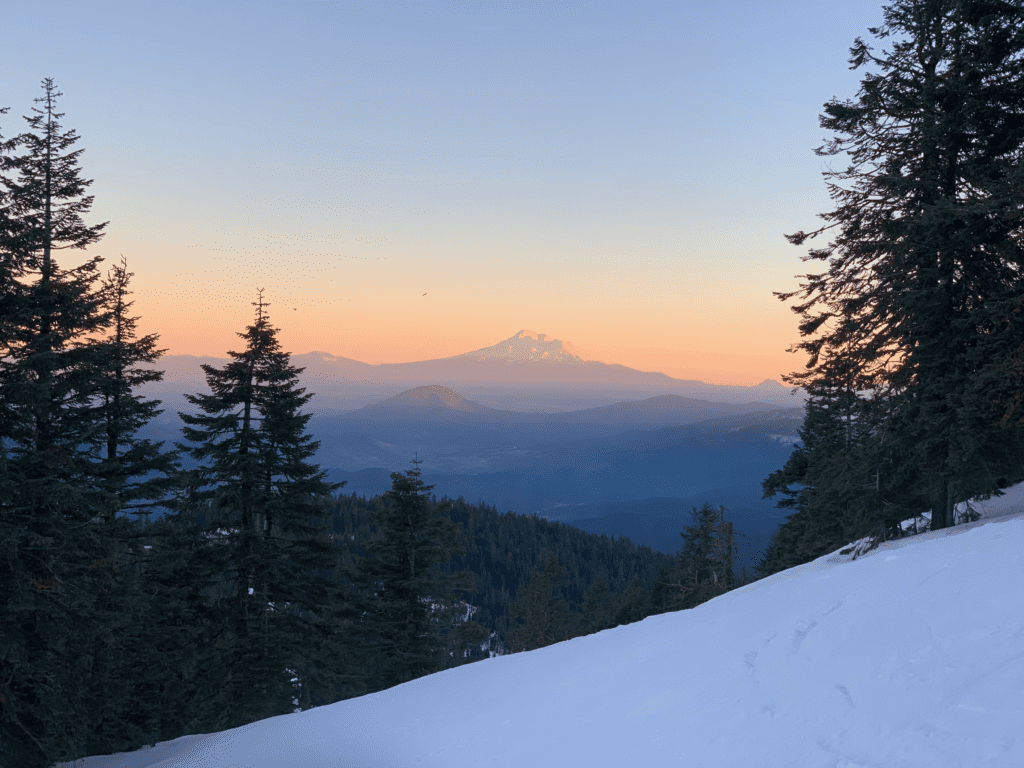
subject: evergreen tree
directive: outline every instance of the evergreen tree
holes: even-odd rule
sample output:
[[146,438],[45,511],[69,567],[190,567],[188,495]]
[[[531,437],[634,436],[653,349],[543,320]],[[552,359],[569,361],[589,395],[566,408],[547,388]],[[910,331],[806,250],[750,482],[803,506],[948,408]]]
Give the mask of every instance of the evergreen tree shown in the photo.
[[558,563],[557,556],[549,550],[545,555],[544,567],[533,571],[528,582],[520,588],[510,612],[511,626],[506,635],[506,643],[511,652],[529,651],[563,641],[575,636],[577,617],[572,614],[560,590],[566,577],[566,569]]
[[441,513],[437,505],[427,494],[432,488],[420,479],[419,461],[414,461],[415,467],[404,474],[392,472],[392,489],[384,495],[384,503],[371,512],[377,528],[376,535],[364,545],[370,556],[360,562],[356,576],[362,587],[366,604],[356,630],[356,642],[367,658],[369,690],[380,690],[432,673],[447,665],[443,658],[445,645],[436,616],[457,602],[456,590],[471,588],[460,575],[445,574],[440,568],[456,553],[464,552],[457,525]]
[[203,365],[211,393],[186,397],[203,412],[180,415],[186,426],[181,430],[191,445],[179,445],[201,463],[188,474],[189,489],[186,501],[178,506],[178,514],[191,514],[206,545],[200,549],[216,615],[211,618],[210,655],[200,660],[207,680],[218,680],[217,702],[218,720],[206,727],[225,728],[294,710],[302,675],[330,674],[331,660],[327,658],[333,615],[341,602],[333,572],[337,562],[321,517],[324,497],[342,484],[327,483],[324,472],[308,461],[320,445],[304,433],[310,415],[299,412],[312,396],[297,386],[300,370],[290,365],[266,313],[261,290],[254,324],[238,335],[247,342],[244,352],[228,352],[233,359],[222,369]]
[[0,289],[2,358],[0,364],[0,528],[5,566],[0,587],[4,618],[0,626],[0,749],[10,764],[47,766],[56,759],[76,757],[87,750],[104,714],[88,691],[109,682],[110,665],[96,655],[115,646],[123,612],[114,608],[121,587],[117,579],[117,537],[115,526],[100,524],[111,501],[97,485],[98,458],[93,441],[100,421],[93,402],[99,377],[94,345],[83,343],[84,336],[103,329],[107,323],[101,295],[93,287],[99,279],[96,256],[75,269],[63,270],[54,259],[54,250],[85,248],[99,241],[105,224],[88,226],[82,221],[94,199],[84,193],[91,182],[81,178],[78,161],[81,150],[68,151],[78,138],[74,131],[62,132],[56,105],[58,94],[52,80],[46,79],[27,131],[4,143],[3,150],[23,149],[20,154],[4,157],[2,168],[16,177],[0,176]]
[[660,612],[692,608],[737,586],[733,565],[736,550],[732,522],[725,520],[725,507],[714,507],[707,502],[699,510],[693,507],[691,524],[680,533],[684,541],[673,568],[662,571],[652,599],[653,606]]
[[618,600],[618,608],[611,626],[618,626],[638,622],[651,614],[652,606],[650,594],[643,587],[638,576],[634,576]]
[[[155,362],[167,351],[156,349],[158,337],[155,333],[136,339],[137,318],[127,315],[134,302],[128,301],[130,280],[134,273],[128,272],[126,260],[122,257],[122,264],[113,266],[103,286],[105,307],[109,315],[110,330],[108,337],[95,346],[102,378],[97,396],[102,428],[99,438],[102,457],[102,487],[116,502],[116,512],[145,514],[164,500],[176,482],[176,453],[162,451],[162,444],[139,438],[137,431],[162,412],[159,400],[145,400],[134,392],[144,384],[162,380],[164,372],[138,366]],[[107,520],[113,520],[112,509],[107,515]]]
[[[14,314],[14,301],[20,296],[22,287],[19,281],[25,274],[25,260],[16,246],[19,222],[14,212],[6,174],[11,170],[13,158],[9,156],[17,147],[15,139],[5,139],[0,132],[0,181],[0,358],[7,357],[13,329],[8,318]],[[0,432],[4,429],[4,414],[0,411]],[[0,108],[0,117],[8,113],[9,108]],[[0,443],[0,452],[4,449]]]
[[[1024,12],[1020,0],[896,0],[884,9],[885,24],[869,31],[879,39],[893,38],[892,47],[879,56],[859,37],[851,49],[851,67],[874,66],[880,70],[864,76],[857,100],[828,101],[820,124],[835,136],[816,152],[824,157],[847,153],[849,166],[825,173],[837,209],[821,216],[828,224],[815,232],[786,236],[795,245],[832,228],[834,240],[806,258],[827,263],[827,271],[805,275],[799,291],[777,294],[783,300],[799,297],[794,310],[801,318],[799,348],[809,354],[808,370],[786,377],[815,396],[821,387],[859,393],[862,415],[875,417],[874,445],[861,470],[874,461],[876,487],[902,499],[928,499],[934,529],[952,524],[953,505],[962,500],[998,492],[1000,476],[1021,472],[1022,429],[999,421],[1012,394],[1003,382],[1014,349],[1021,348],[1022,324],[1011,319],[1021,293],[1020,151],[1024,141]],[[865,534],[877,523],[892,528],[896,521],[881,507]],[[826,454],[807,454],[814,464]]]
[[[805,418],[799,433],[800,441],[784,467],[768,477],[762,484],[765,499],[782,494],[777,508],[794,511],[775,533],[758,571],[763,576],[811,560],[863,535],[877,519],[877,511],[882,508],[884,495],[876,484],[882,468],[869,459],[878,443],[877,436],[867,423],[866,412],[862,399],[847,391],[829,391],[818,381],[805,407]],[[900,518],[899,512],[892,512],[887,518]],[[886,467],[886,479],[891,475]]]
[[154,363],[164,351],[156,349],[156,334],[136,339],[137,318],[129,316],[130,274],[123,258],[121,265],[115,265],[103,284],[103,298],[110,325],[107,339],[90,342],[100,376],[94,400],[100,427],[93,439],[100,455],[95,483],[106,502],[99,515],[117,539],[118,590],[104,592],[102,600],[111,622],[119,627],[115,644],[101,643],[93,652],[94,675],[107,677],[110,682],[92,687],[88,694],[96,700],[93,710],[104,713],[94,729],[89,753],[99,753],[130,749],[159,740],[161,733],[156,709],[168,703],[156,694],[162,681],[152,679],[168,659],[154,650],[165,645],[155,633],[158,613],[169,608],[165,598],[154,602],[151,564],[138,520],[130,521],[169,501],[168,497],[177,482],[177,455],[137,435],[137,431],[159,413],[159,401],[146,401],[134,391],[144,383],[161,380],[163,372],[138,367],[140,363]]
[[685,527],[683,533],[684,543],[679,559],[683,603],[690,608],[731,590],[735,583],[733,564],[736,550],[732,522],[725,520],[725,509],[721,506],[715,507],[706,502],[699,510],[694,508],[692,514],[692,524]]
[[597,632],[612,627],[616,605],[614,596],[611,592],[607,579],[602,574],[597,577],[588,589],[585,595],[583,610],[583,623],[585,630],[589,633]]

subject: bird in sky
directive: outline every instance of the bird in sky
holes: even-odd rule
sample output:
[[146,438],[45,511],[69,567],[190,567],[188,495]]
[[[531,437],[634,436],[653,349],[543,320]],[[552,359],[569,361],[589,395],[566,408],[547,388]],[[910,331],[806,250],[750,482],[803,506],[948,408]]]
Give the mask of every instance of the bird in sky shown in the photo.
[[427,294],[428,293],[424,293],[423,295],[422,293],[422,296],[426,296]]

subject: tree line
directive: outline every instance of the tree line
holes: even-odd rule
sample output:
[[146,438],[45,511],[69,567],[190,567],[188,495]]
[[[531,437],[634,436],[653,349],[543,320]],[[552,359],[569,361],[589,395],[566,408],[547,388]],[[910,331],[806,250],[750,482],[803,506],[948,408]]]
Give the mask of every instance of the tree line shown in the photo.
[[693,606],[735,585],[731,529],[719,507],[696,510],[676,558],[557,524],[431,495],[417,467],[392,474],[392,490],[373,499],[342,495],[312,460],[319,445],[307,432],[309,394],[279,342],[261,289],[257,293],[253,318],[224,367],[203,366],[208,391],[186,396],[196,411],[182,414],[182,440],[171,446],[138,437],[139,430],[161,411],[159,401],[144,399],[138,388],[163,376],[151,366],[162,356],[157,334],[138,337],[126,259],[101,275],[99,256],[65,269],[54,254],[98,244],[107,223],[85,224],[93,199],[79,169],[78,135],[61,127],[55,83],[47,78],[26,132],[0,141],[0,659],[0,763],[45,768],[58,761],[137,748],[190,733],[215,731],[371,692],[490,655],[528,650],[667,610]]
[[[674,558],[553,524],[431,495],[417,467],[392,474],[392,490],[374,500],[342,495],[311,460],[318,444],[305,432],[310,398],[277,338],[261,291],[252,320],[223,368],[204,366],[208,392],[191,395],[181,441],[170,447],[137,436],[160,407],[139,394],[140,385],[161,379],[157,335],[138,337],[126,260],[101,275],[99,256],[65,269],[54,254],[98,244],[106,224],[85,224],[93,199],[79,169],[78,135],[61,127],[55,85],[48,78],[24,133],[0,140],[0,673],[0,756],[5,765],[48,766],[55,761],[130,749],[189,733],[217,730],[378,690],[495,653],[520,652],[668,610],[688,609],[745,581],[732,567],[734,533],[721,507],[695,509]],[[1024,478],[1024,170],[1024,0],[893,0],[872,34],[889,48],[879,51],[858,37],[849,64],[869,68],[855,99],[827,101],[820,125],[834,136],[816,151],[841,163],[824,174],[835,205],[820,229],[787,236],[796,246],[829,232],[830,241],[804,258],[821,266],[777,297],[793,303],[807,366],[785,378],[808,394],[800,445],[762,487],[790,514],[773,538],[757,575],[767,575],[865,538],[876,541],[902,534],[901,521],[928,513],[934,530],[971,518],[968,501],[990,497]]]
[[802,276],[798,290],[776,293],[799,316],[801,340],[793,349],[808,354],[806,368],[785,378],[809,394],[800,443],[784,467],[764,480],[765,497],[781,496],[778,506],[792,513],[777,532],[759,570],[763,576],[810,560],[864,537],[874,542],[902,534],[901,521],[927,514],[934,530],[975,518],[968,501],[988,498],[1024,478],[1024,170],[1020,164],[1024,137],[1024,10],[1020,0],[897,0],[883,9],[884,23],[868,31],[889,47],[880,52],[859,37],[850,50],[850,69],[869,68],[854,99],[827,101],[819,125],[833,135],[815,153],[839,159],[839,168],[824,173],[835,209],[822,215],[823,228],[786,236],[796,246],[827,232],[832,240],[803,258],[823,268]]

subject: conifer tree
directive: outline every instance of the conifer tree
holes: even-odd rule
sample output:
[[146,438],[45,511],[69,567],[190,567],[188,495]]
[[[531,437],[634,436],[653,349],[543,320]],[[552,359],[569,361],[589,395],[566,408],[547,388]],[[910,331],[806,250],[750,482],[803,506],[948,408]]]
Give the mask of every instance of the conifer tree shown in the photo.
[[683,603],[688,607],[696,606],[733,588],[735,579],[733,568],[735,550],[732,522],[725,520],[725,510],[723,506],[714,507],[708,502],[699,509],[694,508],[692,512],[692,524],[685,527],[683,533],[684,543],[679,559]]
[[612,626],[615,613],[615,598],[611,592],[607,579],[602,573],[594,581],[588,589],[584,597],[583,614],[584,629],[589,633],[601,631]]
[[630,582],[619,598],[618,603],[618,609],[611,625],[616,626],[634,623],[641,620],[651,614],[652,605],[651,596],[644,588],[638,576],[634,575]]
[[[18,218],[13,211],[13,204],[11,200],[7,175],[12,166],[13,158],[9,156],[16,148],[15,139],[5,139],[0,132],[0,178],[5,179],[0,184],[0,359],[7,357],[13,329],[10,318],[14,312],[14,302],[20,294],[21,285],[19,281],[24,275],[26,266],[24,258],[19,255],[15,240],[19,226]],[[10,108],[0,108],[0,117],[6,115]],[[0,430],[3,430],[3,413],[0,411]],[[0,451],[4,450],[0,443]]]
[[105,306],[110,324],[108,337],[95,345],[101,376],[97,397],[102,430],[98,436],[102,455],[102,486],[116,501],[117,511],[136,515],[145,514],[164,500],[175,484],[176,452],[162,450],[163,444],[137,437],[137,431],[162,412],[159,400],[146,400],[135,391],[144,384],[162,380],[164,372],[139,366],[156,362],[166,351],[157,349],[158,335],[150,334],[141,338],[136,337],[138,317],[128,316],[134,302],[128,300],[130,279],[135,273],[127,272],[127,261],[122,256],[122,263],[114,265],[103,284]]
[[[768,477],[762,484],[765,499],[782,494],[777,508],[794,511],[776,532],[758,569],[761,576],[809,561],[863,535],[878,518],[877,512],[885,507],[886,494],[876,481],[883,476],[890,482],[891,466],[887,463],[885,470],[872,458],[879,443],[877,432],[869,426],[863,400],[849,391],[828,391],[819,381],[805,406],[805,418],[799,432],[800,440],[784,467]],[[910,506],[911,499],[899,495],[901,509]],[[887,510],[886,519],[900,519],[901,513]]]
[[[826,271],[805,275],[798,291],[776,294],[785,301],[796,297],[802,341],[796,346],[810,355],[806,370],[786,378],[815,396],[818,385],[858,393],[863,412],[881,417],[875,424],[876,485],[904,498],[927,498],[934,528],[950,526],[957,501],[998,492],[1000,476],[1021,472],[1022,427],[999,422],[1013,394],[1005,383],[1009,361],[1024,336],[1013,315],[1021,296],[1020,156],[1024,141],[1024,13],[1020,0],[897,0],[884,8],[884,24],[869,31],[879,39],[893,42],[881,55],[858,37],[851,49],[851,68],[874,67],[863,79],[857,99],[828,101],[820,122],[834,137],[815,152],[822,156],[849,155],[849,165],[825,174],[836,209],[820,216],[828,223],[819,230],[786,236],[797,246],[827,230],[834,230],[829,245],[809,251],[808,259],[827,263]],[[890,528],[897,522],[879,508],[877,521]]]
[[338,563],[324,524],[320,519],[323,499],[343,484],[327,482],[323,471],[309,461],[320,444],[304,433],[310,414],[299,411],[313,397],[297,385],[301,370],[289,364],[289,353],[282,352],[260,291],[254,324],[238,335],[247,342],[245,351],[228,353],[234,359],[221,369],[203,365],[211,393],[186,396],[202,413],[181,415],[184,435],[191,445],[179,445],[201,464],[187,475],[190,489],[185,510],[191,510],[208,545],[202,548],[205,575],[215,593],[215,637],[211,637],[212,656],[202,659],[209,679],[220,679],[217,695],[219,717],[213,728],[233,727],[253,720],[293,711],[301,682],[295,671],[330,673],[331,660],[326,658],[333,614],[340,600],[332,572]]
[[469,588],[462,577],[443,573],[438,566],[447,563],[454,554],[466,551],[459,539],[458,526],[450,521],[427,494],[433,488],[420,479],[419,460],[414,460],[415,467],[404,474],[391,473],[392,489],[384,495],[384,504],[371,512],[378,534],[365,545],[370,555],[360,563],[356,577],[362,585],[366,605],[357,628],[358,645],[368,658],[371,691],[386,688],[432,673],[446,666],[442,656],[445,645],[435,615],[456,602],[456,590]]
[[135,338],[138,318],[129,316],[130,274],[123,256],[121,264],[114,266],[103,283],[102,294],[109,325],[107,338],[89,341],[99,376],[94,402],[100,426],[93,437],[100,459],[96,466],[96,485],[106,504],[98,513],[117,541],[119,591],[103,593],[110,623],[119,626],[115,644],[103,643],[93,651],[95,675],[105,675],[110,682],[94,685],[88,694],[97,700],[93,710],[105,713],[95,727],[89,752],[98,753],[130,749],[159,740],[161,734],[156,710],[164,703],[155,693],[162,685],[152,678],[170,659],[155,652],[156,647],[167,645],[157,636],[158,612],[168,610],[167,594],[155,601],[151,558],[145,545],[139,517],[170,501],[169,495],[177,483],[177,454],[136,435],[159,412],[159,401],[145,401],[135,390],[145,383],[162,379],[163,372],[139,367],[140,363],[153,363],[165,352],[156,348],[157,335]]
[[683,544],[673,568],[660,573],[654,601],[659,612],[692,608],[737,586],[732,564],[736,552],[732,522],[725,520],[725,507],[715,507],[706,502],[700,509],[692,508],[692,524],[685,527],[681,533]]
[[95,482],[98,460],[93,441],[99,421],[93,401],[99,376],[93,346],[83,341],[88,334],[104,329],[107,318],[97,289],[99,256],[73,269],[62,269],[53,257],[56,250],[85,248],[99,241],[105,224],[87,226],[83,220],[94,199],[85,193],[91,182],[81,178],[78,160],[82,150],[69,150],[78,138],[74,131],[62,131],[54,81],[46,79],[27,131],[5,142],[2,150],[23,150],[18,154],[4,157],[0,182],[0,305],[3,309],[0,325],[0,442],[4,443],[0,473],[0,524],[5,567],[0,588],[4,621],[0,623],[0,749],[11,764],[47,766],[56,759],[76,757],[85,752],[103,716],[88,693],[111,668],[94,657],[98,648],[114,646],[121,616],[110,608],[117,591],[117,538],[112,526],[98,524],[110,502]]
[[543,568],[532,571],[530,580],[520,588],[510,612],[512,623],[506,635],[506,644],[512,652],[529,651],[563,641],[574,635],[576,617],[571,614],[568,604],[561,593],[561,588],[566,576],[566,569],[559,564],[557,556],[552,551],[547,551]]

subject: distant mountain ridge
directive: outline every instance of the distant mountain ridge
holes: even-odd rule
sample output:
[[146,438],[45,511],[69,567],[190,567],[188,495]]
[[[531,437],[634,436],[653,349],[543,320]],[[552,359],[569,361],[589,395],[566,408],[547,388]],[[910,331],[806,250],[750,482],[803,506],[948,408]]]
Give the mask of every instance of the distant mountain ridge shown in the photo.
[[660,395],[637,401],[624,401],[608,405],[556,413],[528,413],[490,408],[466,398],[454,389],[439,385],[426,385],[407,390],[384,400],[333,417],[337,422],[365,421],[405,419],[470,422],[475,422],[481,425],[503,423],[510,427],[518,425],[554,426],[615,425],[625,428],[687,424],[711,418],[779,410],[777,406],[755,402],[739,404],[717,402],[672,395]]
[[[320,351],[292,355],[292,364],[303,368],[302,385],[317,395],[318,406],[340,410],[326,401],[334,399],[346,410],[383,399],[411,387],[437,385],[472,392],[473,396],[488,399],[498,390],[505,389],[502,401],[535,402],[542,397],[531,393],[546,392],[548,401],[562,400],[553,396],[554,391],[578,393],[581,400],[588,400],[586,393],[612,393],[620,400],[637,395],[674,394],[697,397],[712,401],[739,403],[759,402],[790,406],[800,403],[788,397],[794,390],[770,379],[753,386],[714,385],[694,380],[680,380],[659,372],[647,372],[590,359],[571,343],[525,329],[496,344],[452,357],[404,363],[370,364]],[[222,366],[227,359],[170,354],[151,366],[166,371],[165,382],[149,387],[153,391],[195,392],[205,387],[201,364]]]
[[448,387],[434,384],[422,386],[407,390],[384,400],[350,412],[346,416],[354,418],[366,418],[420,415],[441,418],[455,414],[499,415],[507,412],[495,410],[466,399],[457,391]]

